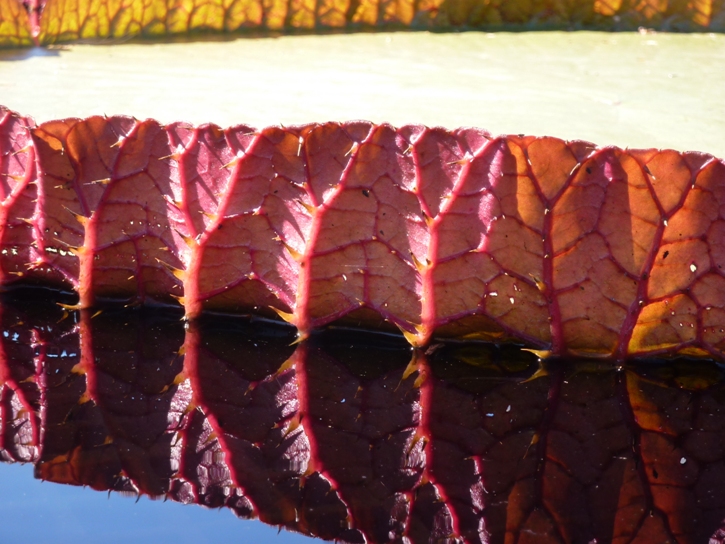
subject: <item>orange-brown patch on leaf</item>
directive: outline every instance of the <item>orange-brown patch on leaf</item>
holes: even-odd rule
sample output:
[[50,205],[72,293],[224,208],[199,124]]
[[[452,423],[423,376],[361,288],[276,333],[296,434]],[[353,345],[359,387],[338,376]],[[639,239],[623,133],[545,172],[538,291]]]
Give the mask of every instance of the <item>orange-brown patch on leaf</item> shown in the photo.
[[539,196],[535,184],[528,176],[504,176],[493,186],[493,191],[500,203],[501,211],[505,216],[515,218],[531,229],[538,232],[542,231],[545,213],[545,207]]
[[703,276],[696,281],[692,287],[691,291],[701,307],[705,308],[712,306],[725,309],[725,278],[718,274],[710,273]]
[[650,300],[673,294],[691,286],[694,280],[708,271],[710,267],[710,260],[707,244],[698,238],[684,241],[666,244],[662,244],[653,265],[649,279],[647,296]]
[[651,430],[673,436],[677,434],[670,421],[662,411],[661,406],[656,401],[650,393],[646,388],[642,378],[632,371],[627,371],[626,375],[627,389],[629,401],[633,411],[636,422],[639,428],[643,430]]
[[[588,279],[604,261],[611,258],[605,239],[598,233],[584,238],[564,253],[557,255],[553,258],[553,287],[557,290],[564,289]],[[620,270],[611,267],[607,269],[612,273],[606,279],[619,284],[623,281],[627,281]]]
[[368,266],[367,285],[365,301],[372,308],[386,315],[395,316],[396,320],[411,323],[419,322],[421,313],[421,286],[419,276],[407,261],[393,255],[385,244],[378,242],[373,242],[365,245]]
[[670,214],[682,200],[684,193],[692,182],[692,175],[689,167],[681,154],[673,150],[663,150],[652,157],[645,166],[649,173],[650,182],[654,190],[661,207],[666,215]]
[[567,345],[576,346],[577,351],[585,351],[593,353],[612,353],[617,346],[619,332],[627,314],[626,310],[621,306],[603,296],[598,286],[592,281],[588,280],[558,295],[558,299],[562,324],[564,332],[564,341]]
[[725,355],[725,309],[718,307],[714,307],[710,309],[705,309],[702,313],[701,323],[702,329],[702,339],[704,343],[712,347],[716,350],[720,352],[721,356]]
[[497,201],[489,191],[481,190],[480,192],[469,195],[458,195],[449,207],[446,214],[442,216],[438,225],[438,258],[442,259],[462,254],[483,247],[486,234],[491,227],[491,217],[500,217],[500,208]]
[[637,296],[638,282],[623,275],[620,268],[610,259],[604,259],[590,269],[588,277],[598,287],[602,294],[606,299],[617,303],[623,307],[629,308]]
[[364,291],[365,282],[363,270],[366,266],[365,250],[362,244],[356,244],[347,246],[339,251],[316,256],[309,261],[309,268],[307,272],[310,276],[309,299],[309,313],[312,318],[324,318],[329,315],[347,312],[358,306],[365,296]]
[[277,293],[273,292],[265,282],[258,280],[248,280],[237,284],[226,290],[204,299],[202,303],[204,310],[244,313],[250,313],[276,319],[279,315],[270,308],[277,308],[286,313],[291,313],[291,309],[280,298]]
[[681,344],[695,340],[697,333],[697,306],[688,296],[681,294],[665,300],[654,302],[644,307],[641,311],[631,337],[628,350],[630,354],[642,354],[653,351],[659,351],[675,347]]
[[578,161],[566,143],[558,138],[548,137],[534,139],[528,147],[527,154],[531,165],[531,169],[545,198],[551,200],[561,191]]
[[512,338],[505,333],[501,325],[488,316],[482,315],[469,315],[440,326],[436,328],[436,335],[445,338],[456,338],[472,340],[479,340],[489,342],[504,341],[508,339],[516,340],[516,336]]
[[486,250],[506,272],[513,273],[525,277],[531,275],[542,277],[543,257],[543,243],[541,235],[527,228],[513,218],[506,217],[494,222],[488,235]]
[[695,186],[688,194],[681,208],[674,212],[668,221],[663,233],[663,242],[665,243],[705,236],[713,221],[717,219],[719,214],[718,203],[710,191],[704,190],[699,186]]
[[594,232],[598,223],[603,203],[606,197],[606,192],[609,181],[605,175],[601,157],[595,157],[583,163],[567,190],[562,194],[552,211],[553,215],[552,219],[551,236],[553,251],[557,253],[569,248],[587,235]]
[[712,261],[712,266],[722,273],[725,273],[725,245],[722,240],[725,240],[725,221],[721,219],[714,222],[710,227],[707,234],[706,240],[709,248]]
[[469,313],[476,310],[482,302],[486,289],[486,283],[496,276],[500,271],[498,267],[488,256],[479,252],[471,252],[444,262],[439,262],[433,271],[434,293],[437,320],[444,320],[449,317]]
[[599,226],[600,232],[605,235],[613,256],[618,263],[629,273],[636,276],[640,274],[651,250],[658,225],[662,219],[646,183],[639,163],[626,153],[618,157],[617,165],[618,175],[608,186],[606,199],[604,203]]
[[0,47],[11,46],[28,46],[32,45],[30,29],[30,21],[26,10],[23,3],[17,0],[0,0]]
[[548,307],[541,292],[535,287],[514,277],[507,275],[501,275],[490,281],[487,287],[488,291],[485,304],[485,313],[495,318],[510,329],[519,333],[526,338],[542,342],[549,342],[551,338]]

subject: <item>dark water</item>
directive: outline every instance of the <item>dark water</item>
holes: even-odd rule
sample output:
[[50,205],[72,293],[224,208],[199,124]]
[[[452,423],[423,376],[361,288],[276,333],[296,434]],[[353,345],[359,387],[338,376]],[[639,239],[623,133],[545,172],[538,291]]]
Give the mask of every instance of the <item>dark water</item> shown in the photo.
[[298,346],[290,329],[230,318],[210,319],[185,327],[176,314],[145,310],[106,310],[99,314],[66,311],[49,301],[14,298],[0,306],[0,476],[0,542],[116,542],[169,540],[174,542],[308,540],[305,535],[348,542],[722,542],[725,513],[725,391],[722,367],[711,362],[649,361],[620,367],[591,361],[541,362],[515,347],[434,345],[426,352],[415,352],[399,339],[332,330]]

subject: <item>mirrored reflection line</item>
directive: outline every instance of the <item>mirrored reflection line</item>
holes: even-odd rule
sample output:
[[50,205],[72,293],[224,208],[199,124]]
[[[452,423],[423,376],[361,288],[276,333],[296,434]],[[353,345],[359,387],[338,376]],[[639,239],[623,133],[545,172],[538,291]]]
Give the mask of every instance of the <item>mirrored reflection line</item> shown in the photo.
[[[42,413],[45,408],[44,397],[45,393],[44,380],[44,371],[42,362],[37,353],[37,349],[41,344],[40,334],[37,329],[33,329],[30,336],[30,344],[33,354],[33,369],[34,367],[33,379],[38,392],[38,405],[33,413],[35,429],[33,434],[34,446],[36,449],[36,462],[40,455],[40,447],[43,437],[43,428],[42,423],[43,417]],[[0,350],[4,350],[4,347],[0,346]],[[0,308],[0,316],[2,311]]]
[[421,373],[420,394],[421,413],[419,430],[421,439],[424,443],[423,450],[425,457],[425,465],[421,479],[421,483],[427,482],[432,485],[441,502],[445,505],[451,525],[451,534],[447,537],[461,540],[461,533],[459,520],[444,487],[437,479],[433,469],[435,462],[433,435],[431,424],[432,409],[435,405],[434,395],[435,391],[435,380],[429,363],[424,354],[419,354],[419,372]]
[[631,538],[636,539],[638,534],[643,530],[648,517],[652,517],[656,512],[661,521],[668,536],[674,543],[678,541],[671,527],[669,516],[656,506],[651,487],[652,484],[646,472],[646,461],[642,451],[642,445],[641,441],[642,429],[638,424],[636,415],[630,397],[633,389],[636,385],[637,376],[631,370],[625,370],[617,373],[616,384],[617,394],[619,398],[624,422],[632,439],[632,452],[634,459],[634,468],[640,483],[645,502],[645,507]]
[[310,454],[308,466],[303,478],[308,478],[316,473],[327,481],[344,507],[346,512],[347,529],[351,529],[354,516],[350,505],[341,494],[340,485],[324,464],[320,450],[320,446],[313,428],[309,401],[310,397],[307,362],[309,355],[310,345],[306,342],[301,342],[297,347],[293,355],[299,403],[299,414],[297,423],[302,429],[307,438],[309,444]]
[[[426,457],[426,447],[429,441],[425,437],[423,430],[423,425],[425,414],[425,406],[423,388],[428,376],[429,371],[424,351],[415,349],[412,354],[412,358],[401,377],[398,387],[408,378],[415,373],[416,377],[413,387],[418,389],[420,393],[418,422],[410,443],[407,447],[405,455],[407,463],[410,464],[412,456],[419,447],[423,457]],[[406,492],[405,495],[408,505],[402,537],[410,538],[416,498],[420,489],[424,482],[428,481],[427,470],[427,464],[424,459],[422,468],[413,488]]]
[[[420,485],[422,472],[419,465],[416,438],[419,428],[421,407],[419,393],[420,366],[416,351],[411,353],[411,361],[404,370],[398,366],[379,378],[368,382],[361,379],[359,387],[359,419],[364,425],[357,434],[358,439],[367,443],[371,453],[371,470],[373,478],[385,481],[386,470],[392,469],[399,475],[408,471],[418,474],[396,488],[388,488],[389,498],[394,499],[398,508],[404,509],[405,514],[393,511],[397,509],[380,501],[373,506],[378,512],[385,510],[388,517],[395,520],[388,529],[388,539],[400,538],[407,532],[413,507],[411,495]],[[389,391],[389,398],[395,405],[389,410],[396,411],[402,409],[405,418],[387,429],[387,436],[379,435],[369,432],[369,427],[379,406],[378,394],[381,386],[383,390]],[[394,467],[376,462],[375,451],[384,449],[388,443],[400,439],[400,444],[396,445],[396,452],[400,457],[400,463]],[[379,541],[381,534],[368,524],[360,521],[358,525],[370,542]],[[359,499],[351,498],[353,509],[357,514],[361,511]],[[350,489],[349,496],[354,497],[356,490]],[[342,495],[346,494],[343,488]]]
[[[39,406],[32,403],[26,392],[13,374],[13,369],[11,363],[11,357],[5,348],[5,343],[0,341],[0,449],[9,452],[13,452],[18,461],[28,462],[37,460],[38,456],[40,435]],[[14,435],[18,440],[17,445],[10,444],[8,435],[15,420],[23,416],[26,416],[18,428],[14,430]],[[26,447],[31,448],[33,452],[29,458],[20,458],[16,447]],[[22,381],[37,389],[37,371],[27,377]],[[22,428],[26,425],[30,425],[30,443],[22,443]],[[13,414],[12,403],[13,396],[17,399],[21,407],[17,414]],[[0,307],[0,324],[3,320],[2,306]],[[38,370],[35,364],[33,370]]]
[[48,382],[46,370],[46,362],[44,357],[45,351],[45,345],[37,329],[33,328],[33,358],[35,369],[36,383],[39,387],[39,408],[38,412],[39,424],[39,428],[38,439],[36,443],[38,451],[36,463],[36,471],[37,469],[37,462],[42,458],[42,444],[44,443],[47,430],[44,422],[48,420],[48,411],[49,407],[48,394]]
[[265,516],[256,503],[255,499],[243,483],[241,475],[237,471],[233,458],[234,454],[226,439],[226,434],[214,412],[205,397],[202,385],[202,379],[199,372],[201,341],[201,334],[198,327],[194,323],[190,323],[186,330],[184,345],[184,360],[183,371],[188,381],[192,391],[191,406],[205,418],[212,430],[212,434],[207,439],[207,444],[213,440],[218,442],[223,453],[223,463],[234,485],[250,503],[252,508],[250,515],[264,520]]
[[81,310],[79,313],[80,317],[78,325],[78,329],[80,357],[80,362],[71,369],[72,373],[84,376],[85,382],[85,391],[80,402],[82,403],[91,401],[100,409],[99,399],[98,382],[98,378],[95,366],[95,358],[93,346],[93,336],[91,326],[91,313],[87,310]]
[[169,494],[173,500],[184,503],[183,499],[175,494],[180,493],[185,486],[188,485],[195,501],[201,504],[201,494],[200,485],[195,478],[189,477],[193,472],[193,468],[188,451],[191,447],[191,421],[198,412],[190,406],[182,418],[179,429],[176,432],[176,440],[175,445],[180,451],[178,468],[170,483],[168,496]]
[[[533,504],[544,510],[551,520],[557,519],[556,513],[551,511],[545,499],[545,472],[547,463],[552,462],[549,458],[549,449],[550,433],[560,407],[562,390],[565,380],[564,370],[561,365],[557,365],[543,371],[541,376],[534,379],[541,379],[544,375],[549,376],[551,381],[548,389],[546,407],[541,420],[535,431],[534,437],[525,455],[533,454],[537,460],[534,476],[534,492],[535,496]],[[567,542],[567,538],[558,524],[554,524],[554,532],[559,542]],[[520,532],[514,541],[518,542],[521,537]]]
[[[15,422],[10,404],[11,404],[13,395],[17,395],[18,391],[7,384],[1,387],[0,392],[0,449],[9,454],[15,461],[26,462],[35,460],[37,453],[35,454],[29,459],[22,459],[18,454],[17,447],[21,446],[31,447],[37,452],[37,441],[35,440],[28,444],[24,444],[18,440],[18,444],[12,444],[10,435],[19,438],[22,433],[22,427],[30,423],[32,431],[30,432],[35,435],[35,429],[32,422],[32,414],[30,422],[26,420],[14,428],[12,427]],[[16,452],[11,455],[10,452]]]
[[[13,396],[17,397],[22,407],[20,412],[17,417],[25,415],[27,418],[21,425],[30,425],[31,431],[31,442],[28,444],[19,443],[20,446],[29,446],[37,449],[39,437],[39,427],[37,419],[37,410],[31,403],[17,381],[9,377],[6,378],[0,377],[2,392],[0,400],[0,427],[10,424],[13,420],[12,415],[12,410],[10,406]],[[10,444],[5,444],[6,434],[5,429],[0,430],[0,449],[10,450]],[[6,363],[2,357],[0,364]],[[18,429],[15,434],[20,434]]]
[[117,476],[117,485],[127,488],[136,493],[137,501],[143,493],[152,497],[156,495],[152,490],[147,488],[132,468],[126,465],[126,456],[121,454],[121,447],[116,443],[116,439],[107,401],[100,388],[100,378],[99,373],[103,371],[98,366],[99,358],[94,348],[94,340],[92,320],[94,316],[89,310],[80,310],[77,328],[80,341],[79,346],[80,360],[71,370],[71,374],[82,375],[85,381],[85,390],[78,402],[82,404],[89,403],[93,405],[101,420],[106,436],[103,445],[112,444],[121,471]]

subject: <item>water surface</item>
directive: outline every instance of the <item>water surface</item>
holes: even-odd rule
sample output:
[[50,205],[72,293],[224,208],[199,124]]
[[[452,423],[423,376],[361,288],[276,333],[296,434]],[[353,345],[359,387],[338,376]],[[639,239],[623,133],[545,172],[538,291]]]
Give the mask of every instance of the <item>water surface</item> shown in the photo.
[[[290,328],[236,318],[211,318],[184,326],[176,314],[147,309],[68,312],[49,302],[3,302],[0,344],[0,456],[9,466],[2,467],[3,511],[15,513],[0,532],[15,541],[12,530],[43,540],[46,530],[69,540],[157,540],[159,534],[197,541],[229,535],[258,541],[281,526],[313,537],[351,542],[409,541],[515,542],[606,542],[639,538],[649,542],[721,542],[725,533],[725,390],[722,367],[709,361],[641,361],[622,366],[586,360],[542,362],[515,346],[435,345],[425,351],[413,351],[400,339],[333,329],[297,346]],[[260,519],[268,528],[235,517]],[[283,531],[281,538],[307,538]]]

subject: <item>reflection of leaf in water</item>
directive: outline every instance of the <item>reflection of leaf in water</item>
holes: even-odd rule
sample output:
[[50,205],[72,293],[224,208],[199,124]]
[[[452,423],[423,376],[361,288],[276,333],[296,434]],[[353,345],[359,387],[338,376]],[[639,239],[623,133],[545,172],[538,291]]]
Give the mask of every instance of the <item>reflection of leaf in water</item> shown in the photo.
[[529,353],[514,346],[506,346],[494,347],[489,344],[469,344],[457,345],[453,344],[450,348],[442,352],[443,356],[448,359],[454,359],[489,372],[493,374],[516,374],[527,371],[536,359]]
[[453,344],[435,351],[429,358],[431,369],[436,377],[467,391],[480,394],[498,387],[504,383],[522,383],[535,377],[540,369],[540,365],[536,357],[513,346],[498,346],[482,344],[462,345]]
[[725,370],[722,365],[712,361],[686,360],[674,360],[666,363],[662,361],[649,361],[645,364],[641,364],[633,368],[643,379],[660,384],[664,387],[675,387],[692,391],[699,391],[712,388],[722,383],[725,376]]
[[[536,357],[522,354],[532,365],[522,373],[520,358],[505,372],[512,350],[491,347],[484,366],[469,365],[451,357],[461,346],[445,346],[428,357],[383,343],[377,350],[342,350],[341,344],[355,338],[330,335],[297,345],[290,357],[288,341],[277,329],[259,330],[267,345],[232,350],[234,339],[247,343],[241,322],[225,327],[229,335],[193,324],[185,328],[174,315],[156,311],[105,312],[93,320],[90,312],[75,312],[59,323],[63,310],[44,301],[40,304],[3,304],[1,309],[0,385],[0,458],[8,462],[34,462],[37,476],[53,481],[219,507],[328,540],[386,542],[406,537],[416,544],[447,537],[476,542],[501,542],[532,537],[558,543],[629,540],[698,543],[723,530],[725,517],[725,427],[720,416],[725,404],[716,366],[689,361],[627,365],[623,370],[592,363],[546,361],[547,375],[526,381],[537,368]],[[483,348],[462,351],[476,362]],[[377,368],[368,376],[356,372],[367,364]],[[388,361],[376,366],[374,356],[385,353]],[[401,380],[410,362],[418,369]]]
[[471,345],[473,346],[463,346],[454,350],[451,355],[456,359],[472,366],[486,368],[492,367],[492,356],[491,349],[487,346]]

